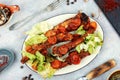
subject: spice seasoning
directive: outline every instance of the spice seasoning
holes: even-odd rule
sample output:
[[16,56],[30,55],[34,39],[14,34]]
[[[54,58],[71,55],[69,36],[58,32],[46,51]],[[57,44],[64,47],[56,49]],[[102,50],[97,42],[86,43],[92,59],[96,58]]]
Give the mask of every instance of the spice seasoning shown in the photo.
[[120,80],[120,71],[117,71],[115,72],[110,76],[108,80]]
[[104,10],[106,12],[112,11],[120,6],[120,3],[114,0],[103,0],[103,4],[101,4],[101,6]]
[[0,26],[6,23],[9,19],[12,13],[11,12],[7,7],[0,7]]

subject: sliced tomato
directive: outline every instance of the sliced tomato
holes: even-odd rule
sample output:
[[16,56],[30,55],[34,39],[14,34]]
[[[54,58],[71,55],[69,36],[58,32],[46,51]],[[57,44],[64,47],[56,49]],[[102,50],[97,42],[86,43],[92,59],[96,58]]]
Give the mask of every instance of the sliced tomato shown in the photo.
[[57,60],[55,60],[52,62],[51,63],[52,68],[57,69],[59,69],[61,66],[61,61]]

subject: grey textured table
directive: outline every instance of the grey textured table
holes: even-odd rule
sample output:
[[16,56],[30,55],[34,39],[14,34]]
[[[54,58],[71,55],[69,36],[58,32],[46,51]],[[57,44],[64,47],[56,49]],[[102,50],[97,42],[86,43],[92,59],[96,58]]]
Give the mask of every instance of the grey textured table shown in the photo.
[[[0,31],[0,48],[5,48],[10,49],[13,51],[14,51],[16,59],[15,59],[14,63],[10,67],[6,69],[2,72],[0,72],[0,80],[22,80],[22,77],[32,74],[34,78],[34,80],[43,80],[38,74],[32,71],[25,65],[23,65],[24,67],[23,69],[19,69],[22,64],[20,63],[21,55],[21,48],[24,40],[26,36],[24,33],[31,28],[34,24],[38,22],[49,18],[60,14],[69,13],[77,13],[78,10],[81,10],[88,14],[90,17],[91,13],[95,13],[97,17],[99,15],[98,12],[98,8],[94,2],[93,0],[90,0],[86,3],[83,2],[83,0],[78,0],[78,2],[73,5],[68,6],[64,3],[60,5],[57,9],[51,12],[47,12],[43,14],[37,16],[29,22],[22,28],[18,29],[20,30],[10,31],[9,32],[8,27],[15,22],[22,19],[27,16],[38,11],[43,8],[47,5],[53,1],[54,0],[0,0],[0,3],[8,4],[11,5],[16,4],[20,6],[21,10],[13,15],[13,17],[9,23],[1,28]],[[80,76],[84,76],[86,74],[91,70],[100,64],[101,64],[109,59],[114,58],[117,62],[117,66],[100,76],[93,80],[106,80],[108,76],[111,72],[115,70],[120,69],[120,38],[102,13],[100,13],[100,15],[98,19],[96,19],[99,23],[103,29],[104,33],[104,44],[102,49],[96,58],[89,64],[83,68],[74,72],[68,74],[57,76],[52,77],[51,79],[46,79],[49,80],[75,80],[79,78]]]

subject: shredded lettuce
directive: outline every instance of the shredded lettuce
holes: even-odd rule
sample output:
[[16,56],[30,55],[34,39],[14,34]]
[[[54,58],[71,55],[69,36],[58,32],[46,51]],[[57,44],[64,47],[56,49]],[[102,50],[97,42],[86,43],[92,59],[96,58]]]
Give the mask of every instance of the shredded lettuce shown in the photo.
[[49,78],[53,76],[56,70],[57,69],[53,69],[50,64],[51,63],[46,63],[44,66],[44,70],[43,70],[39,72],[38,73],[44,78]]
[[29,31],[25,33],[29,35],[29,36],[36,35],[44,33],[49,30],[49,26],[51,26],[45,21],[38,23]]
[[25,42],[26,47],[28,45],[30,45],[37,44],[45,42],[47,39],[47,37],[43,34],[39,35],[35,35],[31,37],[26,41]]
[[23,52],[22,51],[23,55],[27,56],[30,60],[34,60],[36,57],[36,56],[28,52],[24,51]]
[[102,36],[101,38],[99,31],[98,33],[92,34],[88,34],[88,36],[86,37],[84,42],[76,46],[76,48],[75,48],[78,53],[82,52],[80,51],[83,50],[87,51],[91,54],[92,54],[96,51],[95,50],[97,47],[102,45],[103,43]]
[[77,48],[75,48],[78,53],[80,53],[80,52],[82,48],[80,46],[82,46],[82,44],[80,45],[80,44],[75,47]]
[[37,60],[39,60],[39,63],[37,67],[37,71],[40,72],[45,69],[44,65],[45,61],[45,56],[44,56],[39,52],[37,50],[36,55]]
[[45,66],[42,64],[38,64],[37,69],[38,72],[40,72],[44,70],[45,70]]
[[88,47],[88,51],[91,55],[95,50],[95,49],[94,45],[90,44]]
[[37,59],[39,60],[39,63],[37,67],[37,70],[39,73],[40,74],[45,78],[53,76],[53,75],[55,71],[56,70],[52,68],[50,64],[50,63],[45,62],[47,63],[43,62],[45,61],[45,57],[39,52],[36,52]]
[[43,64],[45,60],[45,56],[44,56],[39,52],[37,51],[35,55],[36,55],[36,57],[39,61],[40,64]]
[[39,60],[35,60],[32,64],[32,68],[35,70],[37,70],[37,66],[39,62]]
[[103,40],[102,34],[99,32],[98,33],[97,31],[96,36],[98,36],[101,41]]
[[84,51],[88,51],[88,45],[84,44],[86,43],[82,43],[78,45],[77,44],[76,48],[75,48],[78,53],[82,52],[80,51],[84,49]]
[[84,35],[86,31],[83,29],[83,25],[81,25],[76,31],[75,33],[80,35]]
[[31,59],[26,62],[30,65],[32,65],[34,61],[34,60]]

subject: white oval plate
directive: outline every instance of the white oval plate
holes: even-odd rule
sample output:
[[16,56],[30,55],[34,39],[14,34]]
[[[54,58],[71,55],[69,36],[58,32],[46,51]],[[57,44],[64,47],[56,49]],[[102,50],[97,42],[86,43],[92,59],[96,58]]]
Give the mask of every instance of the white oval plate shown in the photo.
[[[54,75],[59,75],[69,73],[77,70],[84,67],[85,66],[89,63],[96,57],[99,52],[101,48],[102,47],[98,47],[95,52],[95,53],[89,56],[88,56],[81,60],[81,63],[77,65],[70,65],[56,71]],[[68,19],[75,16],[77,14],[63,14],[65,15],[61,15],[48,19],[49,20],[45,20],[52,26],[48,29],[52,29],[53,27],[54,26],[66,20],[67,19]],[[101,33],[102,37],[103,40],[103,31],[99,24],[97,23],[97,27],[96,31],[98,32],[99,31]],[[27,63],[26,63],[29,68],[36,72],[38,71],[33,70],[29,64]],[[91,18],[90,19],[91,21],[95,21],[96,23],[96,21]],[[23,49],[24,51],[25,44],[23,44]],[[27,40],[29,36],[28,36],[25,41]]]

